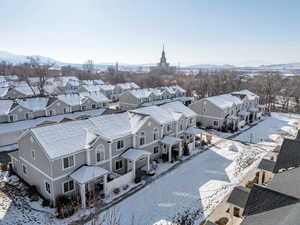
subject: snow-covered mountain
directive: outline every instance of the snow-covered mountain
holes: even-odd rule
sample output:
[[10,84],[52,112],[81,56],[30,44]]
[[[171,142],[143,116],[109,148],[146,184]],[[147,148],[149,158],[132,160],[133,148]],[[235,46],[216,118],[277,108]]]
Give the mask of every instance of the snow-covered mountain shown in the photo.
[[[253,70],[257,71],[260,70],[264,70],[291,71],[295,71],[300,72],[300,63],[289,63],[285,64],[275,64],[255,66],[243,67],[239,67],[232,65],[225,64],[225,65],[200,64],[196,65],[185,66],[181,66],[179,70],[221,70],[225,69],[230,70],[245,70],[249,71]],[[4,51],[0,51],[0,62],[5,61],[14,64],[23,63],[28,62],[28,57],[33,57],[38,58],[41,63],[55,63],[57,68],[68,65],[79,68],[82,68],[82,64],[78,64],[62,62],[48,57],[36,55],[28,56],[23,55],[19,55]],[[132,71],[143,70],[147,70],[154,64],[119,64],[119,69],[124,70]],[[99,63],[95,65],[96,69],[101,70],[106,70],[110,66],[114,66],[116,63]]]

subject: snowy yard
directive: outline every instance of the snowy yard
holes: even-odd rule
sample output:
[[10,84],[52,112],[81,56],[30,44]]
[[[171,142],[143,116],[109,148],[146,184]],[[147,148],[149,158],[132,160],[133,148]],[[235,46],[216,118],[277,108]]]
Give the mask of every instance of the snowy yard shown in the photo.
[[[159,178],[136,193],[125,199],[116,205],[115,209],[120,215],[122,225],[132,224],[141,225],[161,224],[165,225],[178,220],[183,215],[188,213],[193,220],[200,221],[208,215],[214,208],[229,192],[234,186],[238,184],[247,172],[256,167],[260,160],[269,150],[273,149],[276,145],[281,143],[283,135],[290,136],[294,136],[297,131],[295,122],[300,120],[300,115],[294,115],[290,116],[286,114],[273,113],[271,117],[248,130],[236,137],[233,141],[216,137],[213,138],[214,145],[208,150],[179,165],[176,169]],[[67,220],[59,220],[54,217],[53,211],[41,207],[39,203],[32,204],[25,198],[10,189],[2,188],[0,191],[0,224],[66,224],[72,220],[77,220],[79,214],[84,214],[89,212],[82,210]],[[248,142],[251,133],[255,133],[252,145],[240,143],[237,141]],[[8,179],[0,176],[0,180]]]

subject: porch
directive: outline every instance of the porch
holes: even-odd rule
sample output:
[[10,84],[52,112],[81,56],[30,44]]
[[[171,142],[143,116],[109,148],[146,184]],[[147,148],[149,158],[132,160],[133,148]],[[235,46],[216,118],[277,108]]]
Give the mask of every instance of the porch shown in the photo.
[[161,141],[160,139],[162,153],[162,157],[164,161],[170,161],[168,162],[176,161],[181,157],[183,152],[182,149],[182,139],[177,138],[169,136],[165,136]]
[[257,114],[259,110],[257,109],[259,108],[254,107],[250,107],[249,110],[250,114],[249,118],[249,122],[251,123],[257,120]]
[[257,107],[258,108],[257,117],[259,119],[261,119],[265,110],[266,106],[262,104],[258,104]]
[[202,130],[201,130],[197,128],[191,127],[189,128],[188,128],[183,132],[185,137],[184,138],[183,146],[184,152],[189,154],[193,151],[195,150],[196,146],[196,138],[199,138],[201,142],[202,138]]
[[238,114],[240,118],[239,119],[239,128],[241,128],[247,124],[249,124],[249,122],[250,112],[244,111],[240,111]]
[[127,163],[127,172],[133,171],[132,172],[132,176],[134,180],[136,177],[140,177],[143,174],[147,174],[150,172],[151,168],[150,161],[151,153],[147,151],[141,149],[137,149],[131,148],[122,154],[120,157],[126,159]]
[[102,168],[95,166],[82,166],[77,170],[70,175],[70,176],[74,181],[76,185],[78,185],[80,193],[81,201],[81,208],[85,208],[90,205],[97,202],[99,198],[104,198],[106,193],[107,175],[109,172],[106,170]]

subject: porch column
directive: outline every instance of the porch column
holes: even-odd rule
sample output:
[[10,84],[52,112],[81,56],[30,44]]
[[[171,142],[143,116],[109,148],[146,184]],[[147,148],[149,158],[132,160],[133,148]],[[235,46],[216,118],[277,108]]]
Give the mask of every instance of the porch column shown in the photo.
[[136,173],[136,162],[134,161],[132,161],[132,175],[133,179],[135,179]]
[[79,184],[80,188],[81,202],[82,208],[86,208],[86,195],[85,184]]
[[173,161],[172,160],[172,154],[171,156],[172,152],[171,150],[172,146],[170,143],[168,153],[169,162]]
[[148,154],[147,157],[147,170],[149,173],[150,169],[150,154]]
[[107,185],[107,174],[105,174],[103,178],[104,180],[103,179],[103,184],[104,196],[106,196],[107,190],[106,191]]
[[263,171],[261,170],[259,171],[259,175],[258,184],[261,185],[262,185],[262,179]]
[[181,157],[183,153],[181,152],[183,151],[182,144],[182,140],[180,140],[179,145],[179,159]]
[[193,137],[193,150],[195,150],[195,134]]

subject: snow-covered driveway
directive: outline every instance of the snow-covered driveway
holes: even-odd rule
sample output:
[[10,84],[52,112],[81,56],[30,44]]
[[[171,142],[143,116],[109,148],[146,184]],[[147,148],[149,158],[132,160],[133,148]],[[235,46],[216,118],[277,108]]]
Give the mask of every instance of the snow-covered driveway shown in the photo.
[[116,207],[121,217],[121,224],[131,224],[132,218],[135,220],[135,224],[144,225],[152,224],[161,220],[173,221],[178,217],[181,212],[188,210],[192,212],[200,209],[201,212],[204,207],[205,215],[230,191],[231,187],[239,181],[245,171],[238,170],[237,160],[242,152],[246,155],[252,154],[258,158],[264,153],[245,145],[227,140],[224,140],[222,143],[199,155],[181,165],[173,171],[154,182],[130,197],[119,203]]

